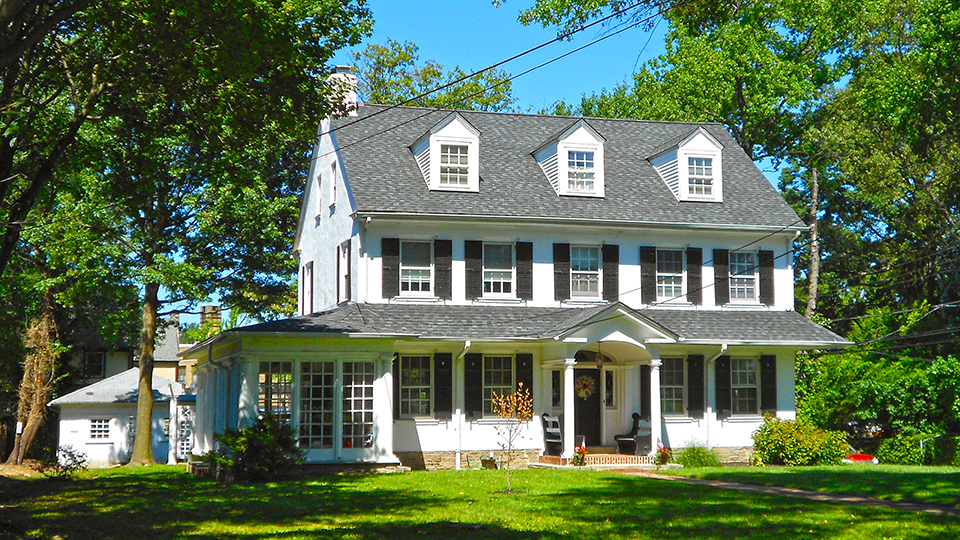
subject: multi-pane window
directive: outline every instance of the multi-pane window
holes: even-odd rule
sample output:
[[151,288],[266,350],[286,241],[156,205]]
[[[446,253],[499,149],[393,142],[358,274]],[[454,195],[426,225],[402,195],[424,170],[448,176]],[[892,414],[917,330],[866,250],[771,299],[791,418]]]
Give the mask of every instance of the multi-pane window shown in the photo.
[[485,414],[493,414],[493,401],[494,393],[500,396],[512,394],[515,390],[513,378],[513,356],[485,356],[483,363],[483,374],[484,378],[483,397],[483,410]]
[[467,186],[469,169],[468,154],[469,147],[465,145],[451,145],[441,144],[440,163],[440,184],[447,186]]
[[688,162],[689,169],[688,172],[689,195],[713,196],[713,173],[712,158],[694,157],[689,157]]
[[426,294],[432,291],[432,242],[403,241],[401,245],[400,266],[400,288],[401,294]]
[[568,151],[568,187],[569,191],[582,192],[591,192],[595,191],[595,181],[594,152],[590,151]]
[[571,270],[571,296],[578,297],[598,297],[600,293],[600,247],[571,246],[570,266]]
[[678,298],[683,296],[683,250],[657,250],[657,299],[663,301]]
[[400,414],[404,416],[429,416],[431,412],[431,356],[401,356],[400,361]]
[[301,449],[333,449],[333,435],[335,412],[335,363],[331,361],[301,362],[300,388],[299,437],[299,445]]
[[291,423],[292,391],[293,378],[292,373],[292,362],[273,361],[275,362],[260,362],[259,369],[258,411],[260,415],[273,414],[280,422]]
[[683,358],[663,358],[660,371],[661,385],[661,409],[664,414],[684,414],[685,385],[684,362]]
[[756,299],[756,274],[755,253],[749,252],[731,252],[730,257],[729,271],[730,273],[730,300],[752,300]]
[[733,414],[758,414],[758,387],[757,360],[753,358],[733,358],[731,362],[731,402]]
[[105,352],[102,351],[84,352],[82,363],[83,363],[82,370],[84,377],[99,378],[105,376],[105,371],[106,357]]
[[90,419],[90,439],[109,439],[109,419]]
[[514,292],[514,273],[513,244],[483,244],[483,295],[507,295],[512,296]]
[[373,446],[373,386],[375,377],[374,362],[343,362],[343,368],[342,431],[342,448],[369,448]]

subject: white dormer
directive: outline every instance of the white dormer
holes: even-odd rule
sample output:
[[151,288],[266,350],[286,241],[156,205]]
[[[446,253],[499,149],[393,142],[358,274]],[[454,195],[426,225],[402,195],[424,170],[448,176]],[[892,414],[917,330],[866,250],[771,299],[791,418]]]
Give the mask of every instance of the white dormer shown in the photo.
[[480,133],[458,113],[452,113],[432,128],[410,147],[414,155],[428,188],[433,190],[479,192],[479,143]]
[[723,202],[722,164],[722,155],[723,145],[703,127],[699,127],[677,141],[661,148],[649,161],[654,167],[662,179],[680,201],[692,201]]
[[561,196],[604,197],[604,138],[591,127],[585,120],[580,119],[556,137],[550,140],[532,153],[554,190]]

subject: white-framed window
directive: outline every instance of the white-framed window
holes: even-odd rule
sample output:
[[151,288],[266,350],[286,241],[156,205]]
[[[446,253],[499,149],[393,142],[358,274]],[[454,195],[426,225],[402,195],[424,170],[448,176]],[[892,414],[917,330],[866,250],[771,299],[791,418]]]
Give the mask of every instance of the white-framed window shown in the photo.
[[684,273],[684,254],[683,250],[657,250],[657,274],[656,278],[657,288],[657,300],[664,301],[683,297]]
[[90,419],[90,439],[108,439],[110,434],[109,419],[98,418],[98,419]]
[[314,281],[313,262],[309,261],[303,266],[302,277],[302,314],[310,314],[314,312],[314,302],[313,285]]
[[491,244],[483,243],[483,296],[506,296],[513,297],[515,293],[515,273],[514,250],[513,244]]
[[433,243],[428,241],[402,241],[400,251],[400,295],[431,295],[433,290],[433,252]]
[[600,274],[601,262],[599,246],[571,246],[570,263],[571,285],[571,297],[578,298],[598,298],[601,292],[600,283]]
[[82,363],[82,373],[84,377],[95,378],[101,378],[105,376],[106,354],[104,351],[88,351],[83,354]]
[[615,373],[609,369],[604,372],[604,404],[606,408],[616,408],[616,394]]
[[351,298],[351,244],[349,239],[338,246],[337,260],[338,282],[338,303],[349,301]]
[[324,183],[322,177],[322,173],[318,172],[316,176],[316,203],[315,205],[316,215],[319,219],[323,212],[323,189],[325,188]]
[[440,144],[440,177],[439,182],[441,186],[448,187],[452,186],[457,187],[465,187],[469,185],[469,146],[465,145],[445,144]]
[[331,172],[329,184],[330,184],[330,200],[329,204],[331,207],[336,205],[337,201],[337,166],[336,162],[331,164]]
[[683,415],[685,407],[685,383],[684,358],[669,357],[671,358],[662,358],[662,364],[660,369],[661,387],[661,409],[664,415]]
[[567,154],[568,162],[567,172],[568,180],[568,192],[580,192],[593,193],[595,189],[596,174],[594,156],[594,151],[568,150]]
[[484,356],[483,363],[483,375],[484,379],[483,394],[483,413],[490,415],[494,414],[493,407],[493,401],[494,393],[500,396],[513,394],[515,390],[514,377],[514,358],[510,356]]
[[758,363],[756,358],[732,358],[731,363],[731,406],[733,414],[758,415],[758,398],[759,394]]
[[293,385],[292,362],[286,361],[259,362],[258,414],[263,415],[269,413],[274,415],[281,423],[291,423],[293,392]]
[[688,157],[688,182],[689,194],[692,196],[713,197],[714,193],[713,157]]
[[425,417],[432,415],[432,358],[428,355],[420,355],[416,356],[400,356],[400,416]]
[[757,299],[757,276],[756,253],[752,252],[731,252],[729,255],[729,270],[730,276],[729,281],[731,301],[749,301]]

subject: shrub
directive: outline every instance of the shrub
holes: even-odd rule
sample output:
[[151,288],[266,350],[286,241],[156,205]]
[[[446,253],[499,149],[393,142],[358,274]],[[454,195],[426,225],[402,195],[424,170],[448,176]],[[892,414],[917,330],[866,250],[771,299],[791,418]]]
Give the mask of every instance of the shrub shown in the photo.
[[717,457],[711,451],[702,444],[696,441],[692,441],[687,447],[680,451],[675,460],[685,468],[718,467],[722,465]]
[[70,479],[77,472],[87,469],[87,455],[71,446],[67,445],[58,447],[57,455],[42,464],[42,473],[49,478],[61,480]]
[[[876,453],[878,460],[882,463],[914,465],[928,464],[937,465],[960,465],[960,455],[958,455],[958,437],[948,437],[935,433],[914,433],[906,432],[884,440],[880,445]],[[921,441],[925,441],[921,452]]]
[[264,482],[276,479],[281,471],[301,461],[301,451],[297,448],[294,429],[289,425],[278,421],[273,415],[267,414],[262,417],[251,427],[238,430],[228,430],[216,437],[222,444],[214,458],[219,465],[231,468],[237,480],[248,482]]
[[754,458],[765,464],[795,466],[822,465],[840,464],[847,454],[848,448],[843,432],[826,431],[800,421],[788,421],[768,416],[761,427],[754,434]]

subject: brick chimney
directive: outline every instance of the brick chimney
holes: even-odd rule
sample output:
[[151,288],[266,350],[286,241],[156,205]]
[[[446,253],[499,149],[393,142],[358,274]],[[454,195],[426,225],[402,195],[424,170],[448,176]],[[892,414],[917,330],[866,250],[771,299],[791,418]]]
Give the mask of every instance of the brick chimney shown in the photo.
[[357,88],[358,83],[357,78],[352,72],[352,67],[345,65],[338,65],[328,77],[327,82],[346,110],[348,116],[354,117],[358,116],[357,107],[358,107]]
[[214,324],[221,325],[221,314],[219,305],[202,305],[200,308],[200,326],[202,327],[205,323],[209,321]]

